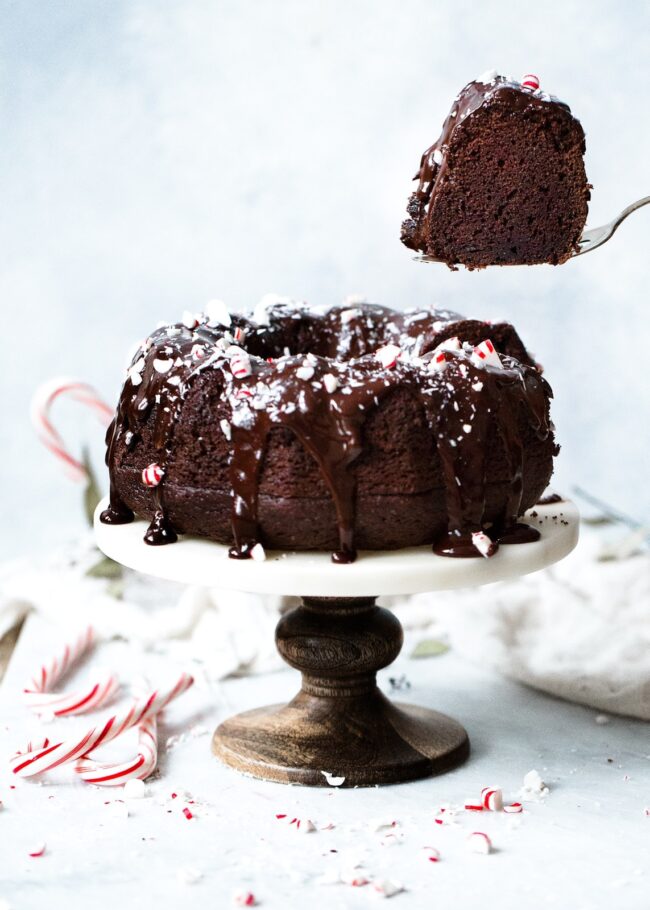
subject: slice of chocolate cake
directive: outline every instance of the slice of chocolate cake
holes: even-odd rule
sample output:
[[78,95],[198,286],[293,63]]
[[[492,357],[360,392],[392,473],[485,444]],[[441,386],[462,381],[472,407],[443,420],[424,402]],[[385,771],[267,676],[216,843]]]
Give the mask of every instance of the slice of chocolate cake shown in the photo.
[[586,221],[590,190],[584,166],[585,139],[583,129],[566,104],[540,90],[537,76],[525,76],[521,84],[492,71],[469,83],[457,96],[439,139],[423,154],[416,178],[420,183],[407,204],[409,217],[402,225],[402,243],[452,267],[460,263],[471,269],[500,264],[561,264],[574,253]]

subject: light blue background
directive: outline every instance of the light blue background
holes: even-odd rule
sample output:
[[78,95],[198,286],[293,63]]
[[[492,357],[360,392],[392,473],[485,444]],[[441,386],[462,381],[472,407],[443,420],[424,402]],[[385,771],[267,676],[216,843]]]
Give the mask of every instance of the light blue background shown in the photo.
[[[397,237],[420,152],[436,137],[455,93],[470,79],[492,66],[514,75],[538,72],[543,88],[568,100],[587,132],[587,170],[594,188],[589,220],[593,226],[609,219],[625,205],[648,192],[650,3],[525,3],[393,0],[242,2],[227,0],[4,2],[0,4],[0,298],[2,310],[2,370],[1,471],[3,552],[20,553],[69,536],[81,528],[80,494],[36,440],[28,420],[28,402],[36,383],[58,373],[90,380],[112,404],[118,396],[126,350],[162,319],[172,319],[216,296],[242,308],[270,290],[328,305],[355,291],[395,307],[437,303],[485,318],[508,317],[543,364],[556,393],[554,415],[563,449],[557,465],[557,484],[565,489],[575,482],[643,519],[650,499],[643,466],[648,446],[650,209],[630,220],[608,247],[565,266],[450,273],[444,267],[416,265]],[[75,405],[61,405],[55,416],[74,447],[93,436],[99,454],[102,431]]]

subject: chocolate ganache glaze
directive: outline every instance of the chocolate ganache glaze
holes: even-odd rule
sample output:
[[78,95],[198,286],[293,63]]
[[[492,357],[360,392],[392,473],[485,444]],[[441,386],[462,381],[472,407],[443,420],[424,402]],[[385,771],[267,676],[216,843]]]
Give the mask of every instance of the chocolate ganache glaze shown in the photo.
[[[232,558],[263,554],[263,546],[287,549],[332,549],[335,562],[354,561],[357,548],[385,549],[429,543],[444,556],[490,556],[500,543],[534,540],[538,534],[516,520],[546,489],[557,450],[549,418],[550,387],[508,323],[488,324],[439,309],[397,311],[371,304],[355,304],[319,312],[285,301],[256,309],[255,318],[217,310],[157,329],[140,347],[129,368],[116,414],[107,434],[110,505],[100,518],[109,524],[131,521],[135,512],[152,519],[144,539],[153,546],[173,542],[178,533],[196,533],[230,544]],[[151,488],[141,473],[154,462],[163,478]],[[497,352],[484,361],[474,348],[489,337]],[[489,552],[476,541],[490,534]]]
[[491,71],[466,85],[455,99],[438,139],[424,152],[415,178],[419,183],[407,206],[408,217],[402,224],[401,237],[403,244],[453,268],[458,262],[472,269],[494,264],[562,263],[576,250],[586,221],[590,189],[584,169],[585,136],[581,125],[564,102],[553,96]]

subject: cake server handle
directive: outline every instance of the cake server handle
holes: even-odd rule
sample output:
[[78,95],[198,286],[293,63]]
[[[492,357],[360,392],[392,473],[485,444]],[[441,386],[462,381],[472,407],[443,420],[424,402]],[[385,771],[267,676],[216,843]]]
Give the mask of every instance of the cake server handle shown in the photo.
[[640,208],[650,203],[650,196],[645,196],[628,206],[614,219],[608,224],[588,230],[584,231],[578,243],[579,249],[573,253],[573,257],[579,256],[591,251],[601,246],[610,239],[623,221],[631,214]]

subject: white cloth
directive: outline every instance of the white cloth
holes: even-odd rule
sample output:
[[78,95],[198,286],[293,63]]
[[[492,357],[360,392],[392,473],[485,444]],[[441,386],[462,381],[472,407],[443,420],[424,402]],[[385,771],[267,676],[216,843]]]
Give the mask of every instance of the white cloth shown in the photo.
[[[619,545],[616,559],[603,560],[602,535],[586,530],[576,551],[558,565],[530,576],[475,589],[394,599],[388,603],[399,615],[407,631],[407,648],[424,639],[446,637],[459,654],[546,692],[607,711],[650,720],[650,557],[646,551],[627,556]],[[0,567],[0,635],[31,608],[66,627],[90,621],[103,637],[124,637],[137,646],[200,663],[209,677],[217,679],[237,673],[264,672],[281,666],[274,644],[274,630],[279,611],[293,604],[290,598],[266,597],[183,586],[148,578],[127,570],[118,582],[86,577],[86,570],[100,557],[88,539],[72,549],[55,554],[40,564],[26,559]]]

